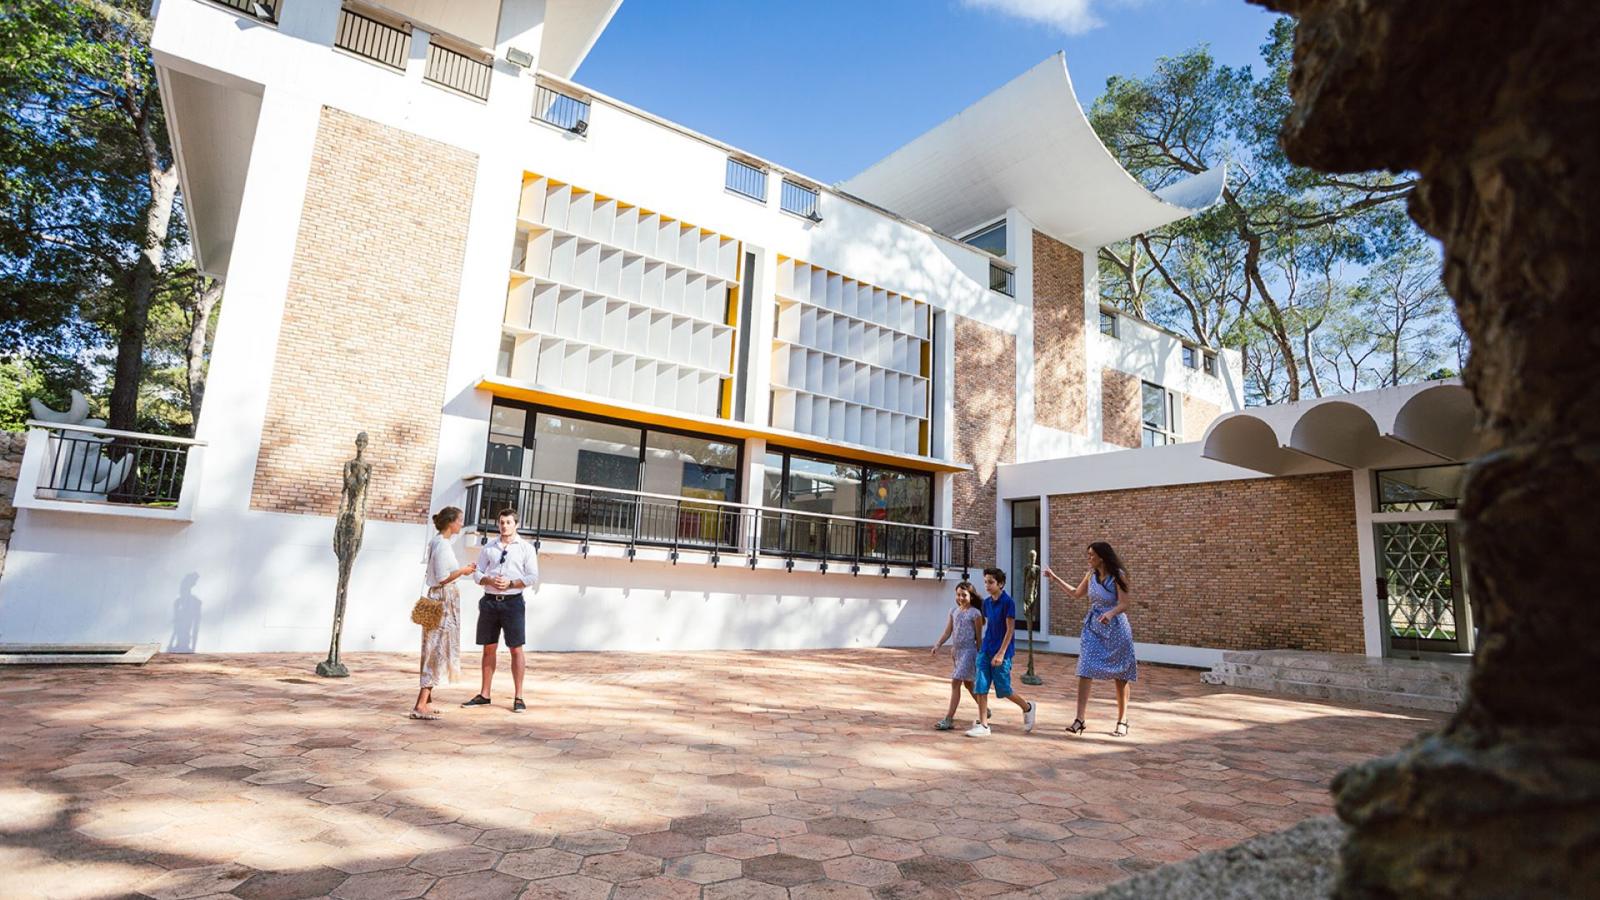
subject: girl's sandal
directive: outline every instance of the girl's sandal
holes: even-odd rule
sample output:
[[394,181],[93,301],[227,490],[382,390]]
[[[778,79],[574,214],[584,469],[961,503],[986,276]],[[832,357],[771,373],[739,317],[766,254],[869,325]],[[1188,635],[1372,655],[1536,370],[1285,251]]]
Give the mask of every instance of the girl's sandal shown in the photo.
[[435,713],[427,713],[418,711],[414,709],[409,713],[409,718],[415,720],[435,720],[439,719],[439,715]]
[[1076,719],[1065,729],[1068,733],[1075,734],[1082,734],[1086,729],[1086,723],[1081,719]]
[[935,730],[944,731],[948,731],[953,729],[953,721],[948,717],[940,720],[934,726]]
[[1129,732],[1129,726],[1126,720],[1117,722],[1112,733],[1112,736],[1120,737],[1127,736]]

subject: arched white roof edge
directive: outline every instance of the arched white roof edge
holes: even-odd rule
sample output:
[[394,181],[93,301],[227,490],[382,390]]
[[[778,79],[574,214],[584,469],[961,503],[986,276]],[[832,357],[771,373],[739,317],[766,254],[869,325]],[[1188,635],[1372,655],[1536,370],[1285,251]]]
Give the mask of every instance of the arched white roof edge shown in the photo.
[[841,184],[843,190],[951,236],[1015,207],[1047,233],[1082,249],[1102,246],[1197,213],[1219,201],[1228,181],[1225,163],[1153,192],[1122,167],[1094,130],[1073,87],[1064,52],[1058,52]]

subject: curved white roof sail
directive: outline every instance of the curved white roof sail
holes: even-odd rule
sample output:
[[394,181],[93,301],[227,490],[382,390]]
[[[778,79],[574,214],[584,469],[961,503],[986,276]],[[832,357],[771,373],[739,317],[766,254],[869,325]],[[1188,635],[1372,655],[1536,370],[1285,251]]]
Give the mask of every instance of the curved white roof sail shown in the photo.
[[897,150],[840,186],[845,191],[951,236],[994,219],[1014,206],[1051,236],[1083,249],[1098,247],[1197,213],[1219,200],[1225,181],[1225,167],[1216,167],[1156,192],[1148,190],[1121,166],[1097,136],[1073,90],[1063,53],[1058,52],[976,103]]
[[539,68],[563,79],[571,79],[621,5],[622,0],[547,0],[540,49]]

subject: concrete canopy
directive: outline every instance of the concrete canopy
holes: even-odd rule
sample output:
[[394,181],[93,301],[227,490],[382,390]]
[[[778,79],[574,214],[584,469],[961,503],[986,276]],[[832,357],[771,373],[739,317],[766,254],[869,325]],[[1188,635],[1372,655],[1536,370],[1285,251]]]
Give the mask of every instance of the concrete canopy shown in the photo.
[[843,190],[953,237],[993,220],[1014,207],[1051,236],[1082,249],[1095,248],[1191,215],[1218,201],[1225,183],[1225,165],[1213,168],[1153,193],[1120,166],[1095,132],[1075,94],[1063,53],[1058,52],[950,119],[923,134],[841,185]]
[[622,0],[547,0],[538,67],[562,79],[571,79],[621,5]]
[[1243,410],[1222,415],[1210,425],[1203,439],[1202,457],[1274,475],[1287,475],[1326,470],[1329,465],[1346,469],[1421,466],[1465,462],[1482,451],[1470,393],[1458,380],[1446,380]]

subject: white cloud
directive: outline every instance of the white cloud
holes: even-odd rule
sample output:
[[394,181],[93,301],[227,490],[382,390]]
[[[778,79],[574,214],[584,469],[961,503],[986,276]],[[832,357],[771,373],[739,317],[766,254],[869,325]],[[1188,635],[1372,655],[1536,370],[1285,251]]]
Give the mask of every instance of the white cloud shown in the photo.
[[1103,24],[1092,8],[1097,0],[960,0],[965,7],[990,10],[1048,26],[1068,35],[1082,34]]

